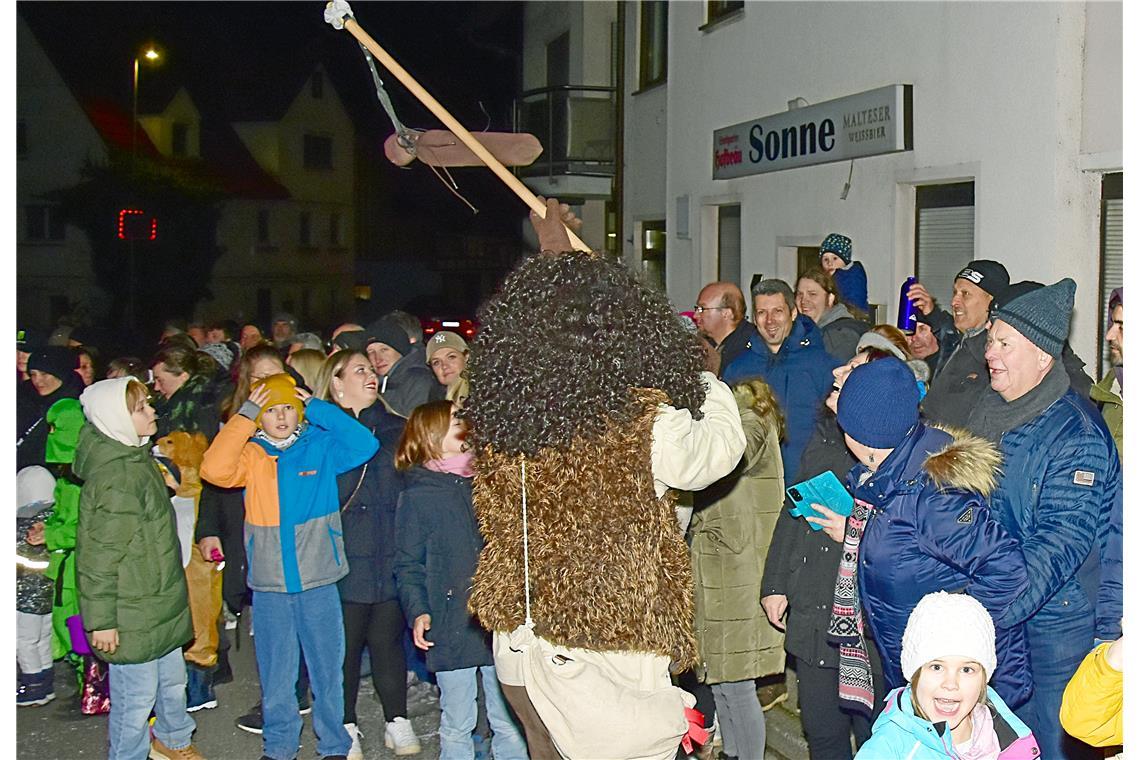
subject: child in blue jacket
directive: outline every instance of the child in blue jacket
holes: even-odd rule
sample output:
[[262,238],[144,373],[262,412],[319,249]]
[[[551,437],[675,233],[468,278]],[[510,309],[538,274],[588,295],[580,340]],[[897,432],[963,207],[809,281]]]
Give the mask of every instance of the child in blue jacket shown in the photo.
[[853,260],[853,248],[851,238],[837,233],[831,233],[822,242],[819,249],[821,267],[833,277],[840,296],[843,301],[865,313],[869,312],[867,275],[861,262]]
[[475,568],[483,545],[472,504],[472,453],[464,450],[465,424],[454,416],[452,401],[433,401],[415,408],[407,422],[396,455],[396,468],[405,471],[406,486],[399,499],[396,521],[397,551],[395,566],[398,589],[405,616],[412,624],[414,645],[427,652],[427,667],[435,673],[440,690],[440,760],[469,760],[475,756],[472,733],[476,725],[477,676],[482,678],[489,722],[493,732],[492,753],[498,760],[515,760],[527,757],[526,744],[501,691],[495,672],[489,634],[470,614],[467,607]]
[[226,424],[205,454],[200,475],[220,487],[245,487],[245,538],[248,572],[247,584],[253,592],[253,624],[257,634],[256,653],[262,698],[264,755],[273,760],[294,760],[303,722],[297,711],[295,687],[302,653],[308,668],[313,696],[313,723],[320,757],[346,756],[352,743],[343,723],[343,681],[344,637],[342,613],[336,582],[348,573],[343,543],[336,476],[371,459],[379,445],[369,430],[328,402],[314,399],[287,374],[276,374],[253,385],[248,400]]
[[890,691],[870,739],[861,746],[855,760],[934,760],[941,757],[959,760],[1038,760],[1041,753],[1030,729],[1011,711],[987,682],[996,668],[995,631],[992,619],[980,602],[965,594],[950,594],[942,591],[926,595],[911,612],[904,635],[901,664],[910,685]]

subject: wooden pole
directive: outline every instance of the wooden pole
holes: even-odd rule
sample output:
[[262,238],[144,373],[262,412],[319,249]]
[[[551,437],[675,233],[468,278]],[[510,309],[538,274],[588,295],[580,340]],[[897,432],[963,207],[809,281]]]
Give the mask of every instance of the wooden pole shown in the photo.
[[[390,72],[438,118],[523,201],[543,219],[546,215],[546,208],[532,191],[528,188],[497,159],[397,62],[369,35],[361,28],[354,18],[345,18],[344,27]],[[587,252],[591,250],[573,231],[567,228],[567,233],[572,244],[576,249]]]

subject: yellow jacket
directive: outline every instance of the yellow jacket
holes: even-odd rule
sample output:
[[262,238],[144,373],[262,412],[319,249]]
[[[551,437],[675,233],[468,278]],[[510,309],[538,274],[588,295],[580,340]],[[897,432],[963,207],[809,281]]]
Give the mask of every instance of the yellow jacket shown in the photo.
[[1087,655],[1065,689],[1060,714],[1061,725],[1070,735],[1093,746],[1101,747],[1117,745],[1123,743],[1123,673],[1113,668],[1106,659],[1109,642],[1097,647]]

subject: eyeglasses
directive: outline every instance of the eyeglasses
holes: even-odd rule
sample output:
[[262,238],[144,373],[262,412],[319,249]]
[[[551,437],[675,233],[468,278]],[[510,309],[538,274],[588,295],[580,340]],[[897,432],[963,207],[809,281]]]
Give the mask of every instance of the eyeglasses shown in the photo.
[[693,307],[693,311],[696,315],[700,315],[707,311],[719,310],[731,308],[726,306],[716,306],[710,307],[706,306],[702,306],[698,304]]

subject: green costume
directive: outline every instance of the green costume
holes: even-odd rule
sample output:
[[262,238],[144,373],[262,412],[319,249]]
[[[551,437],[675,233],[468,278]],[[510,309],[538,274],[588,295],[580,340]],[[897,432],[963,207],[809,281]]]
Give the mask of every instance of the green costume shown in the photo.
[[50,564],[44,575],[55,581],[56,589],[52,612],[52,655],[57,659],[67,656],[71,651],[71,642],[66,623],[67,617],[80,614],[75,582],[74,552],[79,511],[79,500],[82,482],[72,473],[71,466],[74,460],[80,431],[86,422],[79,400],[65,397],[52,405],[45,416],[45,420],[50,426],[44,458],[57,479],[54,495],[55,507],[53,514],[44,524],[45,543],[50,553]]

